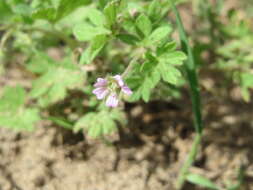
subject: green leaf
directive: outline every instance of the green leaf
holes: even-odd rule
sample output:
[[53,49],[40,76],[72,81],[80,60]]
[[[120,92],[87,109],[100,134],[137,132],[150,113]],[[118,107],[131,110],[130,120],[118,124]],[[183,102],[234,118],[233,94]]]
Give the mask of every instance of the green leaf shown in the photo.
[[181,72],[179,70],[172,66],[167,65],[163,63],[159,63],[159,66],[158,66],[163,80],[166,82],[170,83],[174,85],[176,85],[180,82]]
[[0,125],[1,127],[5,127],[17,130],[28,130],[30,131],[34,129],[34,125],[36,122],[40,120],[39,114],[37,109],[32,109],[26,108],[28,109],[21,109],[16,113],[11,115],[7,114],[0,114]]
[[43,19],[47,20],[51,22],[54,22],[55,21],[56,13],[56,9],[53,7],[49,7],[45,8],[41,8],[36,10],[32,13],[32,18],[37,19]]
[[149,43],[152,45],[153,44],[155,44],[159,42],[165,38],[169,36],[168,35],[172,32],[172,28],[169,26],[162,26],[154,30],[151,34],[148,39],[149,39]]
[[188,59],[187,58],[185,54],[183,52],[179,51],[175,51],[171,52],[165,53],[159,57],[159,62],[168,63],[166,64],[175,65],[182,65],[184,60]]
[[188,174],[186,178],[187,180],[188,181],[194,184],[199,185],[203,187],[212,189],[217,190],[220,188],[208,179],[200,175],[196,174],[189,173],[191,174]]
[[153,83],[152,84],[152,80],[147,77],[148,78],[145,78],[142,88],[142,94],[141,92],[142,97],[145,102],[148,102],[150,98],[151,90],[149,90],[153,88],[151,88]]
[[203,127],[201,108],[201,97],[199,91],[200,88],[198,82],[198,78],[197,74],[195,57],[194,57],[192,49],[188,41],[184,27],[179,13],[173,1],[171,2],[172,8],[172,9],[176,17],[176,22],[178,27],[181,44],[182,47],[188,58],[187,61],[184,62],[184,66],[187,74],[187,78],[190,85],[190,91],[192,102],[192,110],[194,114],[194,127],[197,133],[201,134]]
[[160,18],[161,14],[161,2],[158,1],[160,0],[153,0],[149,6],[148,9],[148,14],[151,19],[155,20]]
[[102,12],[94,8],[92,8],[88,10],[88,17],[93,24],[97,26],[103,26],[105,23],[106,19]]
[[[133,81],[130,77],[127,81],[134,92],[129,99],[131,101],[136,101],[141,98],[146,102],[148,102],[149,101],[152,89],[157,85],[161,78],[161,76],[158,69],[157,68],[157,63],[155,62],[146,62],[144,66],[138,71],[137,70],[136,75],[139,76],[135,78],[134,76]],[[132,84],[135,84],[133,87]]]
[[98,54],[104,46],[105,45],[107,41],[107,37],[104,35],[98,35],[100,36],[96,36],[92,41],[88,48],[85,50],[84,51],[81,56],[80,60],[80,64],[90,64]]
[[148,17],[146,15],[142,14],[137,18],[136,23],[137,28],[144,34],[144,36],[148,37],[152,30],[152,24]]
[[85,78],[85,73],[84,73],[77,68],[75,67],[71,68],[71,67],[67,65],[61,64],[59,66],[49,70],[36,80],[33,82],[33,86],[30,95],[33,98],[38,99],[39,103],[43,107],[59,101],[63,99],[67,96],[67,90],[76,89],[80,89],[83,85]]
[[104,10],[104,14],[106,18],[107,24],[109,28],[115,24],[117,20],[117,1],[113,1],[109,2],[105,7]]
[[14,87],[6,87],[0,99],[0,126],[14,129],[19,130],[32,130],[34,126],[35,123],[40,120],[39,114],[37,109],[25,107],[25,91],[22,87],[18,86]]
[[25,103],[25,91],[22,87],[18,86],[14,88],[13,87],[9,87],[7,86],[4,90],[0,100],[0,112],[7,110],[11,112],[13,112],[17,111],[17,109]]
[[58,125],[67,129],[73,130],[73,125],[64,119],[59,117],[55,117],[49,116],[51,117],[47,117],[47,119],[57,124]]
[[5,22],[7,23],[13,15],[11,8],[10,8],[6,2],[7,1],[1,1],[0,4],[0,23],[5,23]]
[[57,2],[57,6],[56,7],[52,5],[47,7],[41,7],[37,9],[32,13],[32,17],[35,19],[44,19],[54,23],[58,21],[67,16],[78,8],[78,7],[86,5],[90,3],[92,1],[88,0],[59,0],[59,2]]
[[15,14],[24,15],[30,16],[32,12],[32,10],[30,6],[24,3],[20,3],[18,4],[12,9]]
[[167,42],[158,46],[156,52],[158,57],[160,57],[162,54],[170,52],[176,50],[177,45],[175,41],[170,41],[172,42]]
[[253,88],[253,74],[249,73],[240,73],[240,78],[241,82],[240,80],[241,91],[243,98],[246,102],[249,102],[250,100],[250,95],[249,88]]
[[78,7],[87,5],[92,2],[90,1],[92,0],[60,0],[59,6],[57,7],[57,11],[55,21],[57,21],[68,15],[77,9]]
[[136,45],[137,42],[139,42],[138,36],[137,38],[135,35],[127,34],[118,34],[117,37],[119,39],[125,43],[129,44],[130,45]]
[[114,109],[110,111],[108,110],[104,110],[97,112],[92,112],[87,114],[81,118],[77,121],[74,127],[74,131],[79,131],[83,129],[88,131],[88,136],[92,137],[93,138],[97,138],[106,135],[110,134],[116,131],[117,129],[116,121],[121,122],[119,123],[124,123],[125,119],[124,113],[116,109]]
[[58,63],[50,57],[45,53],[43,52],[37,51],[36,53],[27,64],[26,67],[28,70],[34,73],[40,74],[44,73],[53,68],[57,67]]
[[93,39],[95,37],[99,35],[104,35],[109,34],[112,32],[102,27],[95,27],[87,23],[83,23],[74,27],[73,32],[76,38],[80,41],[89,41]]
[[169,44],[165,49],[169,50],[168,53],[163,52],[160,56],[157,57],[150,52],[149,51],[145,53],[145,61],[142,65],[136,64],[140,67],[134,67],[133,70],[132,76],[127,79],[129,83],[130,88],[134,91],[133,95],[130,97],[130,101],[136,101],[142,98],[145,102],[149,101],[152,91],[160,81],[161,79],[164,81],[173,85],[180,85],[182,82],[182,75],[179,69],[178,69],[173,65],[181,65],[186,58],[186,57],[182,52],[173,50],[175,49],[174,44]]

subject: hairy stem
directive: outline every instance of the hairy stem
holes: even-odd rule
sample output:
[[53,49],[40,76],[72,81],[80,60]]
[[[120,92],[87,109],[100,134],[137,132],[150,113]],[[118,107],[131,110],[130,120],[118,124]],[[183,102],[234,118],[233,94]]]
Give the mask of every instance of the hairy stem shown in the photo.
[[125,70],[122,74],[122,76],[121,74],[122,78],[125,78],[129,73],[132,69],[133,65],[139,60],[142,54],[138,55],[136,55],[130,62]]

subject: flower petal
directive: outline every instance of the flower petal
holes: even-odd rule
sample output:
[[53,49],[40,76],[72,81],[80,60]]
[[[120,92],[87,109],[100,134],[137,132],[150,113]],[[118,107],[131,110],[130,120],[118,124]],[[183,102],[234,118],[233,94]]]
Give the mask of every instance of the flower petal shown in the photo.
[[118,101],[116,93],[111,93],[113,94],[110,94],[106,101],[106,106],[111,107],[117,107],[118,105],[119,99]]
[[96,84],[95,82],[94,87],[105,87],[107,84],[107,80],[102,78],[98,78]]
[[116,75],[113,77],[117,82],[120,87],[121,87],[125,84],[124,83],[121,76],[120,75]]
[[121,87],[121,89],[123,92],[124,93],[128,95],[131,95],[133,93],[131,89],[126,85],[125,85]]
[[109,92],[110,91],[106,88],[104,87],[100,87],[95,89],[91,92],[97,96],[97,99],[103,99]]

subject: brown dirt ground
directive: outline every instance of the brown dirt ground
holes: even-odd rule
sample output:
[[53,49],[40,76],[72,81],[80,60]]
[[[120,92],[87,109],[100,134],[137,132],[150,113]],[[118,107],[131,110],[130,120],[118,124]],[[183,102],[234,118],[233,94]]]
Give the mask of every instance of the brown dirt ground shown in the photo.
[[[194,135],[191,122],[189,97],[185,96],[183,101],[163,102],[152,102],[148,104],[126,104],[129,120],[128,128],[120,128],[120,139],[113,142],[115,146],[110,146],[98,141],[94,142],[87,141],[82,134],[75,134],[51,123],[44,121],[39,124],[34,132],[17,132],[2,128],[0,130],[0,190],[110,190],[136,190],[147,189],[172,190],[180,167],[189,151]],[[252,120],[253,104],[247,104],[242,102],[237,89],[233,88],[227,92],[218,89],[220,82],[216,82],[211,79],[216,77],[217,73],[213,76],[204,76],[202,85],[207,89],[217,88],[217,94],[211,94],[207,91],[203,92],[204,103],[205,131],[201,149],[192,171],[208,177],[223,187],[226,181],[235,181],[236,171],[242,165],[246,167],[245,185],[240,189],[253,190],[253,157],[252,153],[253,143],[253,124]],[[0,83],[12,85],[23,80],[23,85],[29,87],[29,83],[24,83],[25,73],[14,67],[8,69],[5,77],[0,79]],[[184,190],[201,189],[187,183]]]

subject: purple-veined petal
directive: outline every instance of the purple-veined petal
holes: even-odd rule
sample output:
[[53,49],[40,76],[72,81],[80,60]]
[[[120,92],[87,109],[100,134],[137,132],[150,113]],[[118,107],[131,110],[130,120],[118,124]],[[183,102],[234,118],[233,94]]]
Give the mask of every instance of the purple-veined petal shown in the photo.
[[106,106],[111,107],[117,107],[118,105],[119,100],[118,99],[116,93],[113,93],[109,95],[106,101]]
[[131,95],[133,93],[131,89],[126,85],[125,85],[121,87],[121,89],[123,92],[124,93],[128,95]]
[[99,100],[104,98],[109,92],[110,91],[106,88],[104,87],[100,87],[95,89],[91,92],[97,96],[97,100],[98,98]]
[[122,87],[124,85],[124,81],[123,81],[121,76],[120,75],[116,75],[113,77],[117,82],[120,87]]
[[105,87],[107,84],[107,80],[102,78],[98,78],[96,84],[95,82],[94,87]]

